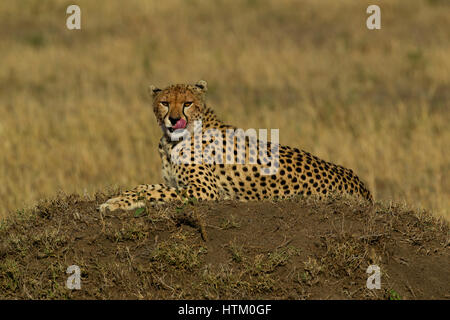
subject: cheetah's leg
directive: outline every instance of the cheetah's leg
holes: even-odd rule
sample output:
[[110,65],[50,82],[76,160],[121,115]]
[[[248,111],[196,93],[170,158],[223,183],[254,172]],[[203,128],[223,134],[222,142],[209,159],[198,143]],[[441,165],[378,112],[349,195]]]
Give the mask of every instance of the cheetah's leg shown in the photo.
[[120,209],[127,210],[131,210],[145,206],[147,200],[154,203],[160,203],[170,201],[179,200],[181,199],[177,193],[177,189],[163,184],[156,184],[150,185],[142,184],[131,190],[123,192],[121,195],[110,199],[101,205],[99,209],[103,212],[107,209],[114,211]]
[[131,210],[146,206],[146,200],[152,203],[161,203],[180,200],[184,198],[194,197],[200,200],[215,200],[219,198],[217,192],[207,190],[203,187],[199,187],[193,184],[185,188],[176,188],[161,184],[148,185],[144,184],[137,187],[130,191],[125,191],[119,196],[108,200],[99,207],[100,211],[103,212],[107,209],[113,211],[120,209],[125,210]]

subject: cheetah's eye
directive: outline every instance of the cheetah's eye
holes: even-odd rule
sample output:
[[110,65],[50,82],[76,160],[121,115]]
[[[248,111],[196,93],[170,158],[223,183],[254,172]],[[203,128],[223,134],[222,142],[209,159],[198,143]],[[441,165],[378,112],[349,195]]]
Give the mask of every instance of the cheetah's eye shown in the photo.
[[161,101],[160,104],[166,107],[169,107],[169,102],[163,101]]
[[184,104],[184,108],[185,107],[187,108],[191,106],[193,102],[185,102]]

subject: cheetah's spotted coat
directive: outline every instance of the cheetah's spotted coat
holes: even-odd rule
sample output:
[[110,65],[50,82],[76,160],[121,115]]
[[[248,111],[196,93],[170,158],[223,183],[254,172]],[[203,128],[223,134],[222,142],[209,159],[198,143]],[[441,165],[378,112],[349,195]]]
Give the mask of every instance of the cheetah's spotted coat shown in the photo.
[[[284,198],[296,195],[314,195],[325,196],[331,193],[343,193],[356,195],[372,202],[372,196],[361,180],[351,170],[320,159],[305,151],[285,146],[279,146],[279,167],[276,174],[265,175],[260,172],[261,161],[251,164],[250,158],[254,156],[250,152],[246,141],[246,164],[219,164],[195,163],[194,155],[190,164],[178,164],[171,161],[171,151],[178,144],[187,144],[185,140],[171,141],[174,128],[184,127],[192,133],[194,120],[201,120],[203,132],[212,128],[220,130],[225,138],[227,129],[235,129],[219,121],[214,112],[205,105],[205,94],[208,86],[204,80],[194,85],[179,84],[170,86],[163,90],[151,86],[150,91],[153,97],[154,112],[163,132],[159,145],[159,150],[163,166],[163,177],[166,184],[141,185],[116,197],[109,200],[100,206],[101,211],[108,209],[112,211],[119,209],[129,210],[145,206],[146,200],[152,203],[156,203],[179,200],[194,197],[200,200],[218,200],[233,199],[242,201]],[[223,154],[226,155],[226,148],[237,148],[236,139],[231,147],[223,137]],[[213,140],[200,142],[203,148],[210,144]],[[195,139],[191,139],[190,146],[193,151]],[[267,149],[270,157],[270,142]]]

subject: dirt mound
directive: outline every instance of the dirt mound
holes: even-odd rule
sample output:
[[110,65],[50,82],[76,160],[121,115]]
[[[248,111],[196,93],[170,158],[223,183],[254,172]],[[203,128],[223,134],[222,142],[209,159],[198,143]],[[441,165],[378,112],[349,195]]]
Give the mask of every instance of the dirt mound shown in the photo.
[[[102,216],[96,209],[108,196],[98,194],[95,199],[86,199],[76,195],[64,196],[42,202],[32,211],[19,213],[1,224],[0,231],[0,298],[5,299],[258,299],[442,299],[450,297],[450,285],[449,224],[424,212],[416,212],[399,205],[378,203],[373,206],[350,199],[332,199],[322,202],[311,199],[295,199],[277,202],[239,203],[232,202],[214,203],[186,203],[126,212],[108,213]],[[67,268],[72,265],[79,266],[81,273],[81,290],[66,289]],[[381,272],[381,289],[367,289],[366,283],[369,276],[366,272],[369,265],[379,265]]]

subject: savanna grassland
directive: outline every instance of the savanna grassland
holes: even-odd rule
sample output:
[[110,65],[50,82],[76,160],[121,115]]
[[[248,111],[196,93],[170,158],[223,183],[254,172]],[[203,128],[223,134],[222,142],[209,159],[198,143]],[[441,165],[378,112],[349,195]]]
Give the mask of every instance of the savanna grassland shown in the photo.
[[82,12],[82,30],[70,31],[65,27],[66,7],[74,1],[6,1],[0,4],[0,217],[35,204],[39,199],[53,196],[59,191],[92,195],[95,191],[118,186],[126,188],[142,183],[156,183],[161,181],[157,148],[160,133],[150,107],[147,86],[207,80],[209,84],[208,103],[223,120],[242,128],[279,128],[281,143],[305,149],[325,159],[354,169],[372,191],[376,200],[392,200],[428,210],[450,219],[450,128],[450,25],[448,1],[403,0],[375,1],[381,6],[382,30],[370,31],[365,27],[366,7],[374,2],[353,0],[189,1],[76,1]]

